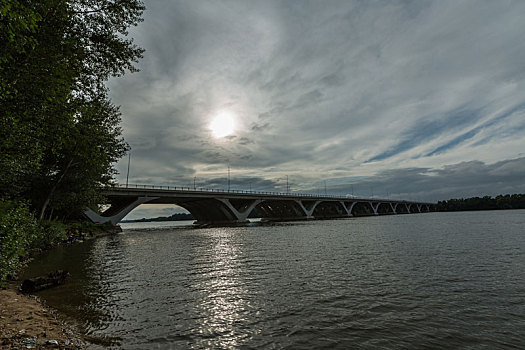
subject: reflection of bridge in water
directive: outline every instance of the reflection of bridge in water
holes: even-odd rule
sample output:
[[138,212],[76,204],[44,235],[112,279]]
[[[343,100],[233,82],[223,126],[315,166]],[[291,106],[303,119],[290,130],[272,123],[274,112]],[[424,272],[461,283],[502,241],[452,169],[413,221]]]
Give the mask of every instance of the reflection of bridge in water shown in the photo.
[[196,189],[185,187],[134,185],[126,187],[112,187],[104,189],[102,193],[107,199],[110,206],[101,215],[89,209],[85,213],[92,221],[101,223],[108,222],[116,224],[140,204],[175,204],[189,211],[196,220],[195,224],[227,224],[247,222],[250,214],[255,210],[265,221],[282,221],[339,218],[357,216],[418,213],[435,211],[435,203],[371,198],[361,198],[340,196],[269,192],[264,192],[233,190],[227,191],[222,190]]

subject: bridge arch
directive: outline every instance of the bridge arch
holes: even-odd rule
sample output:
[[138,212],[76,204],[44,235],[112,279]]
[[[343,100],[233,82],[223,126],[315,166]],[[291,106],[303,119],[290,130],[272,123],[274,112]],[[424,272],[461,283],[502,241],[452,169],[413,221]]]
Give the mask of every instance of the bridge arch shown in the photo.
[[211,199],[207,200],[189,201],[174,203],[189,211],[196,220],[196,224],[203,223],[210,223],[235,222],[237,219],[235,213],[223,203],[215,199]]
[[394,214],[395,212],[393,208],[390,204],[391,203],[384,202],[380,202],[382,203],[379,203],[376,210],[377,214],[381,215],[390,214]]
[[353,207],[351,213],[354,216],[365,216],[374,215],[375,211],[373,206],[371,202],[365,201],[357,201]]
[[339,217],[343,217],[348,215],[348,211],[342,202],[338,201],[320,201],[313,211],[313,216],[316,218],[326,218]]
[[110,207],[105,210],[102,214],[100,214],[89,208],[85,210],[84,214],[93,222],[98,223],[104,223],[109,222],[115,225],[119,222],[128,214],[134,209],[140,205],[154,200],[159,197],[137,197],[120,201],[116,201],[112,203],[110,203]]
[[[255,207],[257,212],[261,214],[264,220],[272,221],[293,220],[303,219],[308,217],[308,210],[300,203],[294,200],[271,200],[262,200],[257,203]],[[309,207],[308,203],[306,207]]]

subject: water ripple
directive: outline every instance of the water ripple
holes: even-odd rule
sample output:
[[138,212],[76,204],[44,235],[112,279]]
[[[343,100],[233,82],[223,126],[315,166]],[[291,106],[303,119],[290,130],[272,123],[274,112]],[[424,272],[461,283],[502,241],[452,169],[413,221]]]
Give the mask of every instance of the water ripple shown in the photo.
[[429,348],[525,348],[525,216],[524,211],[474,213],[435,213],[247,227],[194,229],[182,228],[136,229],[44,257],[33,265],[60,267],[67,265],[72,274],[71,282],[42,297],[80,323],[93,338],[92,348],[156,349],[184,348],[357,349]]

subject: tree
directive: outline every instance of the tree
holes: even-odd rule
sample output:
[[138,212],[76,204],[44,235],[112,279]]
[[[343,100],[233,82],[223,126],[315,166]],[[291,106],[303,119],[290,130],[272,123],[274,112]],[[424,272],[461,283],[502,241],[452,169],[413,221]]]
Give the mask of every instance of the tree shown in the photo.
[[111,165],[125,153],[127,146],[121,135],[119,109],[109,100],[105,82],[110,77],[122,75],[126,71],[137,71],[133,64],[141,57],[143,51],[127,38],[128,28],[139,23],[144,7],[140,0],[108,0],[103,2],[92,0],[5,0],[0,6],[0,51],[0,129],[0,197],[28,199],[40,218],[55,216],[66,217],[86,206],[99,200],[97,187],[111,183],[114,171]]
[[525,209],[525,194],[516,194],[510,195],[499,195],[493,198],[489,196],[484,196],[483,198],[475,197],[463,199],[451,199],[447,201],[442,201],[438,202],[437,207],[438,211],[453,211],[476,210],[486,210],[509,209]]
[[[31,8],[16,0],[7,0],[0,3],[0,185],[1,193],[5,196],[14,196],[28,187],[29,180],[28,175],[38,168],[40,150],[36,142],[38,134],[34,119],[28,117],[33,107],[28,100],[35,97],[28,90],[25,97],[19,90],[22,85],[30,85],[25,81],[23,71],[29,65],[23,58],[29,56],[37,45],[35,34],[38,27],[37,23],[41,20],[40,15]],[[23,105],[27,105],[28,109],[22,110]]]

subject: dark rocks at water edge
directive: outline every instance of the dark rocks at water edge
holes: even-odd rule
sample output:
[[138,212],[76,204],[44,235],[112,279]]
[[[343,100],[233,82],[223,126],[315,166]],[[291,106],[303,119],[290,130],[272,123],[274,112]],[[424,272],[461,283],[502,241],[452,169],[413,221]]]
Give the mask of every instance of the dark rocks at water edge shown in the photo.
[[112,226],[105,226],[101,225],[87,228],[73,228],[68,230],[66,239],[62,242],[65,243],[82,242],[86,240],[104,236],[111,234],[116,234],[122,232],[122,228],[118,225]]
[[57,270],[50,273],[46,276],[42,276],[34,278],[24,280],[19,290],[23,293],[31,293],[64,284],[69,276],[69,272],[62,270]]

